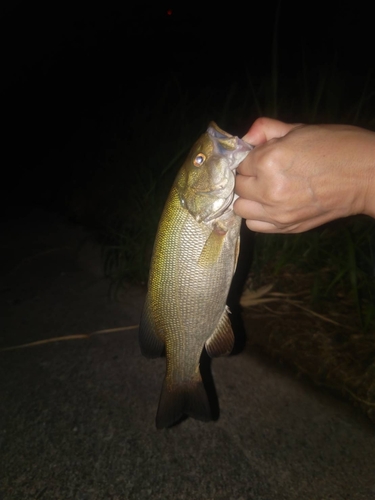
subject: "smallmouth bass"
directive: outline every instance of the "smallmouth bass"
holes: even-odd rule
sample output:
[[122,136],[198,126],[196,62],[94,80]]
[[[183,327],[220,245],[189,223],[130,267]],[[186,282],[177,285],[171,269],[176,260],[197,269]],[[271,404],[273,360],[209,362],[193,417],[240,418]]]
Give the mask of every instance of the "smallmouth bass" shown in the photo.
[[226,301],[232,278],[236,267],[239,250],[239,238],[241,218],[233,212],[235,169],[253,147],[242,140],[223,131],[212,121],[206,132],[197,140],[177,175],[163,210],[154,244],[147,293],[139,330],[139,341],[142,353],[148,357],[157,357],[166,354],[166,374],[163,384],[156,419],[156,427],[160,429],[172,425],[185,415],[204,421],[212,420],[211,410],[200,372],[200,359],[204,346],[210,357],[229,355],[233,348],[234,337],[229,318]]

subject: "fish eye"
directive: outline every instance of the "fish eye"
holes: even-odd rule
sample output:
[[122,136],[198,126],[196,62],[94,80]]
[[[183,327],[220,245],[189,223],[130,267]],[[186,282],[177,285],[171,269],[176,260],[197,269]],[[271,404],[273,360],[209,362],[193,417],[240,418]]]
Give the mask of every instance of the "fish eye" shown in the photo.
[[195,165],[193,166],[199,167],[203,164],[206,159],[206,157],[203,153],[199,153],[195,158],[193,164]]

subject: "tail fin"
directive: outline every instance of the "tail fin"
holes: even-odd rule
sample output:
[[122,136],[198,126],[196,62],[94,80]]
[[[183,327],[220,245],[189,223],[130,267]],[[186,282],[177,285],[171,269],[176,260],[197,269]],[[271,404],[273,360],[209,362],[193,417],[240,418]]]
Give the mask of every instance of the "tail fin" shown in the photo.
[[182,418],[185,414],[199,420],[206,421],[212,420],[211,410],[206,391],[203,384],[202,380],[192,382],[192,381],[169,388],[164,380],[159,403],[156,419],[156,426],[158,430],[172,425]]

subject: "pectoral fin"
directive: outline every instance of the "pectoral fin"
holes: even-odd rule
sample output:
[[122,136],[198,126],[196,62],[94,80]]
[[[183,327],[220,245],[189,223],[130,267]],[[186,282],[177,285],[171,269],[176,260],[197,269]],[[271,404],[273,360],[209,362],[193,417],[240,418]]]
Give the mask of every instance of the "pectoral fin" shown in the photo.
[[217,230],[213,230],[210,234],[206,241],[198,260],[199,265],[206,268],[211,266],[215,264],[218,260],[220,256],[225,238],[227,233],[222,231]]
[[230,321],[228,314],[229,309],[228,309],[227,305],[214,332],[205,343],[206,350],[210,357],[217,357],[227,355],[229,355],[233,349],[234,343],[234,336]]
[[146,302],[142,313],[140,325],[138,334],[139,342],[142,354],[147,357],[152,358],[159,357],[163,354],[164,348],[164,344],[157,336],[150,315],[150,311],[146,298]]

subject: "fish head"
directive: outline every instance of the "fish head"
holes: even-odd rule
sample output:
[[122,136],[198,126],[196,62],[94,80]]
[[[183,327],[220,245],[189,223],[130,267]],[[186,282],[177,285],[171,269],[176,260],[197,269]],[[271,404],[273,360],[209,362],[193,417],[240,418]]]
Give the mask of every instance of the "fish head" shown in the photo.
[[231,207],[234,197],[235,171],[240,162],[244,159],[253,147],[237,137],[231,135],[220,129],[215,123],[211,122],[207,130],[195,143],[181,169],[176,183],[181,205],[186,210],[199,222],[207,223],[220,216]]

